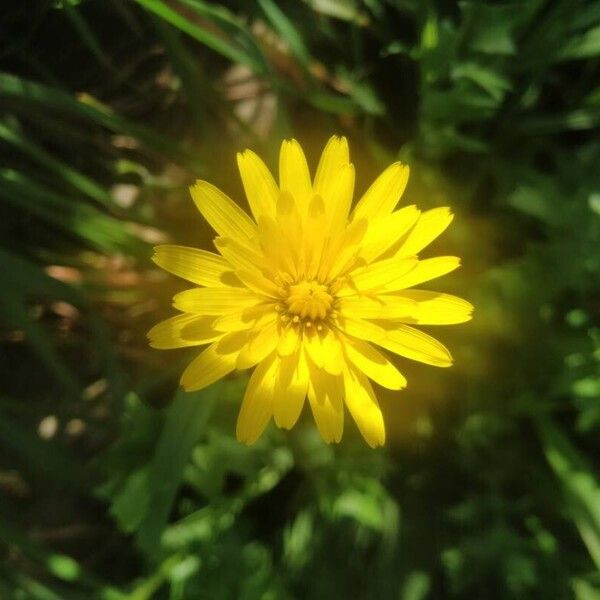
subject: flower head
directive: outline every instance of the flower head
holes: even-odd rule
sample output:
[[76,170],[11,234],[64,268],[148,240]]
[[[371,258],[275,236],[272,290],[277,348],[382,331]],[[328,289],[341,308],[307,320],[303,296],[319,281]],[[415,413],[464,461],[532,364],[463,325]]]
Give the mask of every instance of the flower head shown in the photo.
[[280,152],[278,185],[260,158],[249,149],[238,155],[238,164],[253,219],[214,185],[200,180],[191,189],[192,200],[217,234],[214,242],[219,254],[184,246],[164,245],[156,247],[153,260],[162,268],[195,284],[193,288],[175,295],[173,305],[181,313],[155,326],[148,334],[152,347],[164,349],[209,344],[185,369],[180,382],[187,391],[202,389],[233,371],[253,368],[237,421],[237,438],[248,445],[258,438],[272,417],[280,428],[294,427],[307,396],[319,431],[325,442],[337,442],[342,438],[345,404],[366,441],[372,446],[382,445],[386,439],[382,414],[370,380],[388,389],[401,390],[407,381],[386,353],[391,353],[439,367],[451,366],[452,356],[441,343],[413,326],[461,323],[471,318],[472,305],[452,295],[411,288],[421,283],[450,272],[459,266],[459,258],[450,256],[421,259],[417,255],[449,225],[453,217],[447,207],[421,212],[413,205],[395,209],[407,183],[409,168],[398,162],[388,167],[373,183],[351,211],[355,175],[346,139],[332,136],[323,152],[313,181],[303,151],[296,140],[284,141]]

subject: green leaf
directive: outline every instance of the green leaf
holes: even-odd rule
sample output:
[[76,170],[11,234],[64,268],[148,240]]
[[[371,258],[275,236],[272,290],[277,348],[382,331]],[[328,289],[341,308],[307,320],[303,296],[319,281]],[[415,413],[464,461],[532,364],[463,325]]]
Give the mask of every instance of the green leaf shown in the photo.
[[32,141],[26,138],[19,132],[5,125],[0,122],[0,139],[14,146],[27,155],[41,166],[58,176],[65,181],[76,190],[96,201],[106,206],[111,206],[113,202],[112,198],[102,186],[87,176],[74,169]]
[[198,131],[202,131],[205,119],[202,108],[202,101],[207,92],[205,82],[197,66],[195,59],[188,51],[181,39],[180,31],[156,16],[155,21],[156,27],[164,42],[174,67],[180,79],[182,87],[186,97],[188,107]]
[[[230,60],[247,66],[257,73],[263,73],[264,65],[257,58],[223,36],[219,36],[208,29],[192,22],[160,0],[134,0],[148,10],[196,40]],[[200,2],[187,1],[183,3],[200,13],[206,14],[205,5]],[[211,14],[214,16],[214,9]]]
[[565,60],[592,58],[600,54],[600,25],[581,35],[569,38],[565,46],[559,54],[559,58]]
[[199,393],[187,393],[180,390],[176,395],[172,405],[167,410],[165,423],[158,442],[155,453],[150,463],[147,479],[149,496],[147,500],[147,509],[138,529],[137,538],[141,546],[151,554],[156,554],[159,548],[160,537],[167,523],[170,512],[187,463],[194,447],[204,433],[205,427],[222,385],[218,383]]
[[348,93],[357,106],[363,109],[365,113],[376,116],[381,116],[385,114],[385,106],[378,97],[371,84],[365,80],[358,80],[345,70],[341,70],[338,75],[342,85],[348,89]]
[[289,47],[293,54],[306,69],[310,66],[312,59],[303,39],[295,25],[277,5],[273,0],[257,0],[260,6],[267,17],[282,38]]
[[78,8],[71,2],[68,1],[63,3],[62,7],[69,20],[71,21],[75,29],[84,43],[102,66],[109,68],[111,67],[110,59],[103,50],[95,34],[81,14]]
[[335,95],[327,92],[316,91],[307,93],[306,100],[315,107],[326,112],[337,114],[354,115],[357,111],[357,107],[355,103],[352,99],[339,95]]
[[144,245],[126,230],[123,222],[104,214],[93,206],[83,203],[79,197],[71,198],[64,194],[60,194],[36,182],[25,174],[6,169],[0,171],[0,196],[17,210],[34,215],[71,236],[76,236],[88,246],[106,252],[126,252],[140,254]]
[[353,22],[359,25],[366,25],[368,22],[368,15],[357,8],[357,3],[347,0],[305,0],[316,12],[345,21]]
[[594,475],[591,467],[572,444],[564,433],[549,419],[541,419],[536,422],[546,458],[557,478],[563,490],[566,501],[566,509],[573,520],[597,568],[600,569],[600,486]]
[[106,107],[97,102],[92,102],[90,96],[83,96],[77,99],[57,88],[44,85],[7,73],[0,72],[0,98],[17,100],[12,110],[22,110],[26,115],[34,106],[36,110],[51,111],[57,111],[62,115],[76,117],[107,128],[115,132],[132,136],[138,139],[145,145],[163,155],[167,154],[187,164],[195,164],[195,160],[191,154],[181,146],[170,139],[144,126],[129,121],[112,112]]
[[511,90],[512,86],[511,82],[503,75],[499,72],[474,62],[463,62],[456,65],[452,70],[452,75],[453,79],[468,79],[483,89],[496,101],[501,101],[507,92]]
[[297,570],[304,566],[310,555],[310,547],[314,544],[315,530],[315,521],[314,516],[309,510],[304,510],[298,514],[295,518],[288,526],[283,533],[284,558],[287,568],[293,570]]
[[202,0],[179,0],[177,1],[191,9],[203,19],[208,19],[222,30],[224,34],[230,38],[246,55],[248,60],[252,63],[255,73],[265,75],[269,75],[270,67],[246,20],[237,15],[224,6]]
[[110,513],[117,521],[121,529],[127,533],[133,533],[138,529],[148,511],[151,494],[149,481],[150,465],[146,465],[144,468],[133,471],[127,479],[119,492],[114,498],[110,508]]
[[401,600],[425,600],[429,595],[431,587],[431,583],[429,575],[425,572],[421,571],[412,571],[407,577],[402,589]]
[[572,586],[575,597],[575,600],[600,600],[600,587],[597,585],[595,586],[591,583],[583,578],[574,578],[572,582]]
[[513,38],[515,23],[519,16],[519,10],[516,5],[489,5],[482,3],[462,1],[460,5],[466,26],[466,38],[471,49],[485,54],[514,55],[516,51],[516,47]]

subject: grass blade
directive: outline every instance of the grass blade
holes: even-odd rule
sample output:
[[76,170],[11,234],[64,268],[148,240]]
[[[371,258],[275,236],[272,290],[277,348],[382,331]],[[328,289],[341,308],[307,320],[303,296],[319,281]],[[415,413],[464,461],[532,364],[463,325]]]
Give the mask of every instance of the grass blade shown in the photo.
[[[255,58],[250,56],[236,45],[231,43],[230,41],[192,22],[160,0],[135,0],[146,9],[209,48],[227,58],[233,62],[243,64],[249,67],[254,71],[258,73],[263,72],[263,67]],[[187,5],[200,12],[200,4],[188,2]]]
[[166,420],[150,468],[148,479],[148,491],[150,495],[148,503],[148,512],[141,523],[137,536],[140,544],[151,554],[155,554],[158,549],[161,534],[165,527],[182,477],[184,468],[194,447],[204,432],[204,428],[221,388],[221,384],[216,384],[201,393],[190,394],[180,391],[176,394],[174,402],[168,410]]
[[1,123],[0,124],[0,139],[12,145],[20,150],[40,165],[59,176],[75,189],[92,199],[106,206],[111,206],[113,202],[112,199],[105,189],[90,178],[74,169],[61,160],[53,156],[48,152],[33,142],[28,140],[15,130]]
[[547,460],[559,481],[563,489],[567,502],[567,508],[580,533],[581,537],[598,569],[600,569],[600,486],[594,476],[591,468],[568,439],[556,425],[548,419],[542,419],[537,424],[538,430]]
[[191,153],[181,145],[149,128],[130,121],[112,112],[106,107],[102,106],[97,102],[84,101],[58,89],[28,80],[8,73],[0,72],[0,98],[16,99],[15,110],[22,106],[26,115],[32,105],[45,111],[53,110],[97,124],[117,133],[129,135],[139,140],[146,146],[162,155],[167,155],[178,160],[187,165],[194,165],[196,161]]

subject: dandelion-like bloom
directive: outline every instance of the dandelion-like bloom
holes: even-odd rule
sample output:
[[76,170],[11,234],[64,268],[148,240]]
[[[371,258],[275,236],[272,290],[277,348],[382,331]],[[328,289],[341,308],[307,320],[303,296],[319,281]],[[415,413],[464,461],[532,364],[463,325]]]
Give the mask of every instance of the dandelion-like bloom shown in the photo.
[[199,249],[172,245],[157,246],[153,259],[158,266],[197,285],[174,296],[173,306],[182,313],[155,326],[148,334],[152,347],[164,349],[210,344],[186,368],[180,382],[187,391],[202,389],[233,371],[255,368],[247,385],[237,423],[237,439],[250,445],[259,437],[272,417],[282,429],[294,427],[307,396],[319,431],[325,442],[339,442],[343,432],[344,402],[368,444],[374,447],[385,443],[385,429],[381,411],[370,380],[393,391],[406,387],[406,379],[382,350],[441,368],[452,365],[451,353],[437,340],[412,326],[454,324],[471,319],[472,304],[452,295],[409,288],[457,269],[460,259],[450,256],[421,259],[417,255],[446,229],[453,217],[447,207],[421,212],[413,205],[395,209],[408,181],[409,168],[398,162],[390,165],[374,182],[351,211],[355,174],[345,137],[332,137],[324,148],[313,182],[301,147],[294,139],[282,143],[279,164],[279,186],[261,159],[249,149],[237,156],[241,177],[254,220],[221,191],[206,181],[198,181],[190,190],[198,209],[218,234],[214,241],[218,254]]

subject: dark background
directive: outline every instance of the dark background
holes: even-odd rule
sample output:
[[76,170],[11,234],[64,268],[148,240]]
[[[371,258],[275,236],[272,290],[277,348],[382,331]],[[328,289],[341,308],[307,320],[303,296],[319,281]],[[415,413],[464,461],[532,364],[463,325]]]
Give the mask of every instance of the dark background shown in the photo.
[[[600,2],[579,0],[522,0],[513,2],[393,0],[265,0],[212,3],[195,0],[53,0],[4,3],[0,27],[0,597],[20,599],[169,599],[392,598],[401,600],[526,598],[597,600],[600,596],[600,489],[597,481],[600,414]],[[152,267],[151,245],[165,241],[209,247],[212,234],[190,201],[187,186],[197,178],[207,178],[244,204],[234,152],[252,146],[275,171],[280,141],[293,135],[303,144],[313,170],[326,139],[333,133],[348,136],[360,194],[383,167],[397,158],[411,165],[411,179],[403,201],[424,209],[449,204],[457,215],[453,225],[429,252],[462,256],[463,267],[434,286],[469,299],[477,307],[472,323],[434,331],[455,354],[455,367],[443,370],[402,361],[410,385],[404,392],[381,394],[389,440],[384,450],[370,451],[348,419],[341,445],[324,446],[308,413],[290,434],[272,428],[250,449],[235,442],[234,427],[245,378],[232,378],[194,395],[177,391],[178,375],[195,352],[149,350],[144,333],[170,312],[170,296],[183,285]]]

